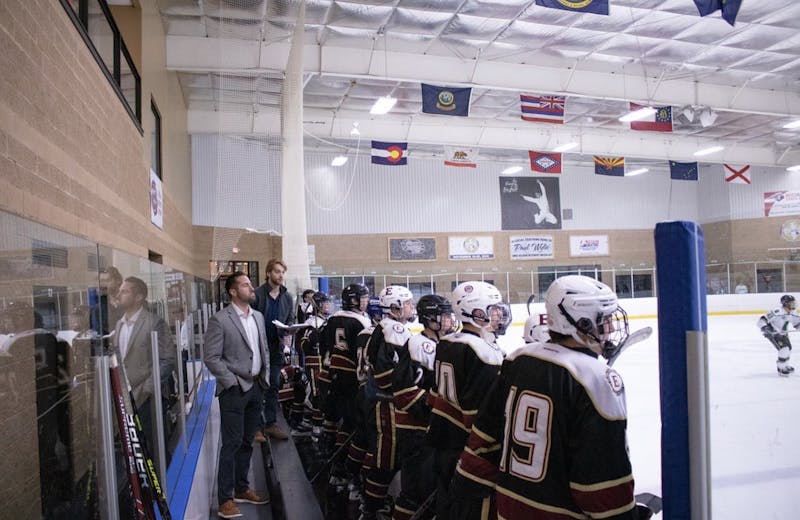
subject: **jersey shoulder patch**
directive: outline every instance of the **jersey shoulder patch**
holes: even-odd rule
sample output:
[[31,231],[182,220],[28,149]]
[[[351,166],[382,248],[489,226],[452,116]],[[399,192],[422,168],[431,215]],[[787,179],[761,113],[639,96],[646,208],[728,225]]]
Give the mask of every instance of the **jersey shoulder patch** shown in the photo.
[[402,346],[408,341],[411,336],[410,330],[403,324],[389,318],[384,318],[380,323],[383,333],[385,342],[395,345]]
[[409,354],[412,360],[419,363],[428,365],[427,360],[435,357],[436,349],[436,342],[422,334],[416,334],[409,339]]

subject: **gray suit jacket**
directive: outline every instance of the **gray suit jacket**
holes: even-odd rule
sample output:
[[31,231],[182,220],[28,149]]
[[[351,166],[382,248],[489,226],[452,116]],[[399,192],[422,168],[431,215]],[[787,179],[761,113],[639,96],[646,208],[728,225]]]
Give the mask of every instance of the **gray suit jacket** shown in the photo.
[[269,359],[263,314],[252,308],[259,333],[259,347],[261,352],[262,364],[260,373],[255,382],[251,375],[252,361],[252,352],[248,343],[246,333],[232,303],[209,318],[207,331],[205,335],[205,349],[204,360],[209,370],[217,379],[216,394],[220,394],[224,390],[239,384],[243,391],[248,391],[256,381],[263,389],[269,388]]

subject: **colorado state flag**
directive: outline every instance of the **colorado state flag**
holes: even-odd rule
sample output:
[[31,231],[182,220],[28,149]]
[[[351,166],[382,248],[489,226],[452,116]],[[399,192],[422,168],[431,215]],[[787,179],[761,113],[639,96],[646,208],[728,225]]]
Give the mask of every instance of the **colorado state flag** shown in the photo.
[[674,180],[685,180],[698,181],[698,163],[694,162],[686,163],[682,162],[670,161],[670,177]]
[[608,0],[535,0],[535,3],[540,6],[553,8],[576,12],[585,12],[605,15],[609,15],[609,5]]
[[599,175],[618,176],[624,176],[625,171],[624,164],[624,157],[608,157],[594,156],[595,170],[595,174]]
[[422,83],[422,113],[445,115],[468,117],[469,107],[471,95],[471,88],[459,88],[441,87]]
[[397,143],[376,141],[372,141],[372,153],[371,160],[372,164],[395,166],[408,164],[406,155],[407,143]]

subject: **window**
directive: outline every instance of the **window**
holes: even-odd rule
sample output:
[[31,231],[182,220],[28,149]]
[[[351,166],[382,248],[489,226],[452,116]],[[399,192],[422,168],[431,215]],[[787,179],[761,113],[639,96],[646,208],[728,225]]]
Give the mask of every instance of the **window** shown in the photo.
[[161,116],[155,101],[151,99],[151,109],[153,120],[153,125],[151,139],[151,168],[159,179],[163,180],[161,165],[162,167],[161,146]]

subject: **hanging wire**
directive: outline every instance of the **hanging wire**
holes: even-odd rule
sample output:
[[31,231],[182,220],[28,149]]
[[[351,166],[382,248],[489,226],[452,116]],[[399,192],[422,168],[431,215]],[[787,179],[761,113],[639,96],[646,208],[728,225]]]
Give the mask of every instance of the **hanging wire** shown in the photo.
[[[350,195],[355,177],[360,148],[361,137],[359,134],[357,141],[355,154],[349,180],[347,183],[347,188],[345,193],[338,204],[332,207],[326,207],[318,200],[310,188],[309,182],[306,180],[304,183],[304,188],[309,197],[309,199],[315,207],[323,211],[333,212],[339,210],[346,202]],[[319,138],[320,141],[327,142]],[[337,146],[344,147],[341,145],[335,145]]]

